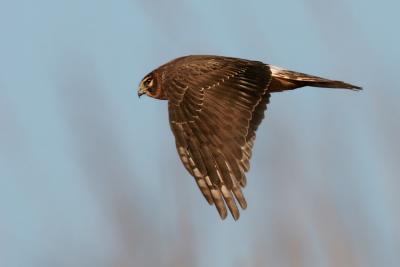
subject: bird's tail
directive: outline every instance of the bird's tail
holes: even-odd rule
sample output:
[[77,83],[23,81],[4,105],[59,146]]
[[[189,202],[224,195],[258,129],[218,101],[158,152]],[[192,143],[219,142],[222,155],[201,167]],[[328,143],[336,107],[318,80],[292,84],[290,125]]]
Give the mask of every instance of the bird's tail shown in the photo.
[[362,90],[362,88],[351,84],[340,81],[332,80],[327,79],[302,73],[292,71],[283,69],[270,65],[272,79],[270,87],[271,92],[279,92],[287,90],[290,90],[305,86],[319,87],[332,88],[337,88],[348,89],[356,91]]

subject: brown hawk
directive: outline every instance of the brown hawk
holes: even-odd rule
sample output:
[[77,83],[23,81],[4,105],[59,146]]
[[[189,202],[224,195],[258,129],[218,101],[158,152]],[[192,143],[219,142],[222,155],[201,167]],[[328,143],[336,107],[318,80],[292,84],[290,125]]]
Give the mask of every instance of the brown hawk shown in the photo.
[[214,203],[222,219],[227,217],[227,206],[236,221],[239,217],[238,203],[243,210],[248,206],[241,190],[246,184],[246,178],[245,174],[249,169],[249,164],[255,139],[255,133],[263,118],[271,93],[284,91],[306,86],[359,90],[362,88],[340,81],[335,81],[279,68],[262,62],[229,57],[205,55],[192,55],[175,59],[163,65],[146,75],[141,82],[138,92],[139,97],[144,94],[157,99],[168,100],[169,119],[171,128],[176,139],[176,146],[183,165],[194,178],[202,193],[210,205]]

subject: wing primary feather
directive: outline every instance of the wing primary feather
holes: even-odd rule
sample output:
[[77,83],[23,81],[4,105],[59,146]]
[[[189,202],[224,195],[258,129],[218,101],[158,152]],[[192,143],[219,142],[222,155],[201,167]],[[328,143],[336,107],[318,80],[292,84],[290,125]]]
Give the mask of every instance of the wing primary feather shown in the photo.
[[238,160],[232,157],[232,155],[228,153],[225,154],[230,164],[229,165],[230,170],[233,175],[239,183],[241,185],[244,187],[246,185],[245,181],[246,179],[245,175],[243,171],[240,167],[238,163]]
[[245,197],[244,197],[240,187],[236,186],[235,186],[232,191],[235,196],[235,197],[239,203],[239,205],[240,205],[242,209],[246,209],[247,207],[247,203]]
[[231,189],[233,185],[232,178],[226,163],[225,159],[220,151],[217,151],[214,155],[220,175],[224,183],[228,189]]
[[211,188],[211,193],[216,207],[221,219],[225,219],[227,216],[227,211],[224,200],[223,201],[223,196],[221,193],[219,188],[213,187],[215,188]]
[[[179,116],[179,112],[174,109],[170,112],[172,118],[171,122],[171,126],[176,137],[176,144],[179,155],[183,164],[190,174],[194,177],[199,188],[203,195],[206,199],[209,204],[213,204],[211,193],[200,170],[193,160],[188,150],[188,146],[185,137],[185,133],[183,129],[183,124],[186,124],[186,122],[176,122],[175,120],[183,121],[183,118]],[[199,160],[200,164],[200,166],[203,160]]]
[[193,173],[193,175],[203,195],[206,199],[209,204],[211,205],[213,204],[213,200],[212,198],[210,189],[208,183],[207,185],[206,177],[200,173],[199,169],[197,168],[195,163],[192,158],[192,157],[189,156],[189,163],[191,167],[191,171],[188,172]]
[[209,176],[211,181],[213,185],[219,186],[221,183],[221,182],[220,178],[217,172],[215,161],[213,156],[210,150],[209,149],[208,145],[203,145],[201,149],[201,153],[203,157],[206,167],[208,176]]
[[221,191],[223,195],[225,202],[229,209],[234,219],[234,220],[238,220],[240,216],[240,214],[237,206],[230,190],[224,185],[221,186]]
[[201,191],[203,195],[209,204],[212,205],[214,203],[213,200],[210,189],[208,187],[204,179],[204,178],[200,177],[202,178],[197,178],[195,179],[199,188]]
[[186,123],[187,124],[183,124],[184,129],[188,136],[187,139],[188,147],[193,158],[196,163],[197,167],[198,167],[201,174],[206,175],[207,171],[202,157],[200,152],[200,148],[201,148],[200,144],[196,137],[192,131],[191,127]]

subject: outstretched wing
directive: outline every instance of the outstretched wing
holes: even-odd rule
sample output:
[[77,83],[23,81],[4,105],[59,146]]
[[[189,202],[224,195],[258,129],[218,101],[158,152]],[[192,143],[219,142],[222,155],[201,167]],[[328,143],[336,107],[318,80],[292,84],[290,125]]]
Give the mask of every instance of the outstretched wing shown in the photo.
[[202,193],[210,204],[215,204],[220,216],[224,219],[227,215],[226,205],[236,221],[239,217],[239,211],[235,201],[244,209],[248,206],[240,188],[246,185],[245,173],[249,168],[249,163],[256,130],[264,116],[264,111],[269,100],[268,86],[271,79],[271,73],[269,67],[260,62],[234,59],[222,57],[196,57],[185,61],[166,73],[163,83],[163,87],[168,93],[170,125],[176,138],[176,144],[179,155],[186,168],[195,179]]

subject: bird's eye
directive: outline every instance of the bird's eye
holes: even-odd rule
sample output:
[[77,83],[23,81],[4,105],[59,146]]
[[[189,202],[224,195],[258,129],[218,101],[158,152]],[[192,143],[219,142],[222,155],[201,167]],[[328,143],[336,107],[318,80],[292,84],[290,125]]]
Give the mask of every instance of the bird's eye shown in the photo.
[[147,86],[153,81],[151,80],[153,79],[149,78],[144,81],[144,85]]

